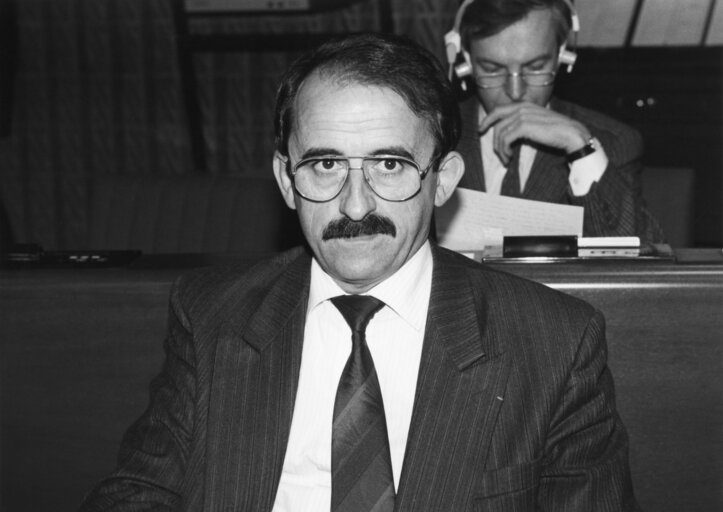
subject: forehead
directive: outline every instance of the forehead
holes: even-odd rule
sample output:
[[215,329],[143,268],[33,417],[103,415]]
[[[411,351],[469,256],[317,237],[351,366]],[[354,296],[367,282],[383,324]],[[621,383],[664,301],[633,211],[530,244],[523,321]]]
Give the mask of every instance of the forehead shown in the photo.
[[548,9],[533,9],[523,19],[511,25],[494,35],[473,40],[470,44],[470,50],[476,59],[487,59],[502,63],[525,61],[547,54],[552,49],[556,48],[556,22],[552,10]]
[[295,101],[293,111],[294,119],[289,141],[289,150],[292,154],[316,148],[326,148],[349,155],[355,154],[360,155],[390,147],[401,147],[413,154],[426,144],[432,144],[431,128],[426,121],[416,115],[399,94],[387,87],[340,81],[336,79],[312,74],[303,84]]

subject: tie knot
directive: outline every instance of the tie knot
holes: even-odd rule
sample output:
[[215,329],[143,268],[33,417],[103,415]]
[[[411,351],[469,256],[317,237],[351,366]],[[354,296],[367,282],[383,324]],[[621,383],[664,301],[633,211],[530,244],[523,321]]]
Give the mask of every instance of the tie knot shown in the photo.
[[366,295],[343,295],[332,298],[331,301],[340,312],[353,332],[364,332],[368,323],[377,311],[378,312],[385,304],[374,297]]

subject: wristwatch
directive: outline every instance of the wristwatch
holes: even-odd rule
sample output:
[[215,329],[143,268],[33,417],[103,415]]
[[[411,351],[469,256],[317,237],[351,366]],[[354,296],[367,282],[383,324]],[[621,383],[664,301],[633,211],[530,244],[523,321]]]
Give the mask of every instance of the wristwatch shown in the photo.
[[595,139],[591,135],[583,147],[570,153],[566,154],[566,159],[568,163],[571,163],[589,155],[596,151]]

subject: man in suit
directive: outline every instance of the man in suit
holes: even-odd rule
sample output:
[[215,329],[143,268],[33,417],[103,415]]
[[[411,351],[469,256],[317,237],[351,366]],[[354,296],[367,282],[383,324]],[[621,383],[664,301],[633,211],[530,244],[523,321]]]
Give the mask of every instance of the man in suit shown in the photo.
[[297,212],[309,248],[298,248],[249,269],[203,269],[181,278],[172,288],[165,365],[151,387],[151,405],[124,437],[116,471],[89,494],[80,510],[287,511],[438,511],[495,510],[616,511],[636,509],[628,467],[627,436],[615,408],[613,380],[607,367],[603,317],[589,305],[543,286],[486,268],[481,264],[433,245],[428,239],[433,209],[447,200],[465,170],[461,157],[453,150],[460,133],[456,98],[442,68],[429,52],[403,38],[368,33],[330,42],[295,62],[283,79],[277,95],[274,174],[286,203]]
[[534,200],[584,206],[584,236],[638,236],[645,242],[659,242],[664,239],[659,225],[646,208],[641,192],[640,174],[641,170],[642,139],[637,131],[607,116],[552,97],[555,76],[561,68],[570,70],[576,57],[566,46],[572,30],[576,34],[579,23],[570,0],[467,0],[460,7],[454,29],[447,34],[448,58],[462,66],[452,67],[458,79],[477,94],[462,102],[463,132],[458,150],[464,157],[467,170],[460,187]]

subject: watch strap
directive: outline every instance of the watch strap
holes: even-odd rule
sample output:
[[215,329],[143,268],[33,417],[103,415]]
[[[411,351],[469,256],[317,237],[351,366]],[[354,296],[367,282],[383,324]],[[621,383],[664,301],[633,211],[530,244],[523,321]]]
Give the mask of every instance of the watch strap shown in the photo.
[[596,151],[595,140],[593,137],[590,137],[582,148],[579,149],[567,154],[566,157],[567,162],[570,163],[585,157],[595,152]]

